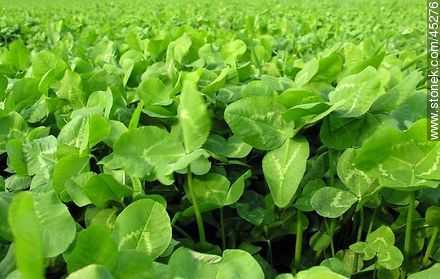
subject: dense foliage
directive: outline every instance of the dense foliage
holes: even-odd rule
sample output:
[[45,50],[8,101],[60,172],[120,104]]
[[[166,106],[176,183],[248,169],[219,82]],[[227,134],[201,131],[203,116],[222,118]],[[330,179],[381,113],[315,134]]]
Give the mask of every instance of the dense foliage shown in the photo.
[[0,24],[0,278],[222,278],[226,279],[247,278],[440,278],[440,244],[438,237],[440,222],[440,142],[427,142],[424,18],[424,1],[335,1],[208,1],[84,1],[18,2],[2,0]]

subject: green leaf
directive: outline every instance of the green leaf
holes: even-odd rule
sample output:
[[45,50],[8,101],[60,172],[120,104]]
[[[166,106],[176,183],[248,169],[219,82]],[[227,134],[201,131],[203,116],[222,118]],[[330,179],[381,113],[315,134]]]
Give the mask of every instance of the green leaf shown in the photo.
[[109,201],[118,201],[120,202],[122,198],[128,196],[132,194],[132,190],[126,186],[122,185],[115,179],[110,175],[102,173],[98,175],[92,176],[84,186],[84,191],[87,195],[90,200],[98,207],[105,207]]
[[80,207],[91,204],[92,203],[88,197],[84,192],[84,187],[89,180],[94,174],[95,173],[89,172],[84,172],[86,173],[81,173],[70,178],[65,184],[65,189],[69,196],[76,205]]
[[128,129],[127,128],[124,124],[118,121],[113,120],[109,120],[108,123],[110,124],[111,128],[110,134],[104,141],[108,146],[113,147],[115,143],[119,138],[122,135],[127,132]]
[[181,278],[185,279],[200,278],[216,278],[216,274],[218,269],[218,264],[221,260],[221,256],[200,253],[187,248],[181,247],[174,252],[170,258],[168,263],[169,267],[169,278]]
[[272,96],[273,95],[273,91],[265,84],[261,81],[257,80],[255,81],[251,81],[241,88],[241,95],[243,98],[248,97]]
[[12,175],[5,179],[5,190],[7,190],[9,192],[15,192],[29,188],[29,186],[31,182],[31,178],[26,176],[27,177],[20,177],[17,175]]
[[16,139],[12,139],[7,142],[6,148],[8,159],[8,165],[18,176],[25,177],[27,174],[27,170],[26,165],[23,154],[23,145],[21,141],[21,140]]
[[24,44],[22,40],[18,40],[9,44],[9,50],[6,55],[5,59],[7,63],[13,66],[16,70],[20,71],[25,70],[28,66],[30,57],[30,53],[29,51]]
[[89,133],[88,142],[88,147],[92,147],[104,140],[111,134],[111,130],[112,128],[108,120],[103,117],[104,116],[98,115],[92,115],[89,120],[88,124],[89,128],[88,135]]
[[238,136],[234,135],[230,136],[227,141],[222,137],[218,135],[212,134],[208,138],[203,147],[210,152],[226,157],[231,158],[243,158],[247,156],[252,150],[252,146],[249,145],[241,140]]
[[392,117],[385,115],[375,115],[368,113],[363,117],[359,118],[339,118],[331,114],[323,120],[320,131],[320,139],[325,145],[333,149],[340,150],[344,150],[348,148],[361,146],[363,142],[377,130],[383,127],[393,128],[398,126],[398,122]]
[[349,190],[358,197],[361,201],[363,197],[374,192],[376,184],[376,180],[365,172],[357,168],[354,163],[354,159],[356,156],[356,150],[350,148],[345,150],[343,154],[339,158],[337,166],[337,172],[340,179]]
[[[182,157],[178,158],[176,162],[174,163],[169,164],[167,167],[163,172],[167,175],[168,175],[175,171],[179,171],[179,173],[186,173],[188,165],[189,166],[193,166],[193,164],[197,162],[200,159],[205,159],[209,157],[209,154],[203,149],[196,149],[196,150],[188,154],[183,155]],[[191,168],[192,173],[198,174],[200,175],[205,173],[197,173],[196,169]],[[158,171],[162,173],[162,170]]]
[[5,92],[6,89],[8,85],[8,80],[4,75],[0,74],[0,100],[4,100]]
[[238,136],[232,135],[232,136],[228,138],[226,148],[227,152],[223,155],[226,157],[231,158],[243,158],[245,157],[251,152],[252,146],[249,145],[241,140]]
[[66,144],[79,149],[81,153],[85,151],[88,147],[89,139],[89,117],[83,117],[77,116],[65,125],[61,130],[58,136],[58,140],[59,144]]
[[92,264],[85,267],[70,274],[67,278],[68,279],[85,279],[83,278],[92,279],[110,279],[114,278],[108,270],[104,267],[100,265]]
[[264,197],[254,191],[249,190],[245,190],[240,200],[231,206],[236,209],[239,216],[250,223],[258,226],[258,225],[271,223],[274,221],[274,217],[271,211],[267,210],[264,203]]
[[377,252],[372,245],[368,245],[367,243],[363,242],[357,242],[355,243],[350,245],[349,247],[350,251],[352,251],[358,254],[360,254],[362,255],[362,259],[366,261],[373,259],[376,255]]
[[53,69],[60,69],[62,70],[67,68],[67,64],[60,58],[51,52],[47,50],[43,50],[35,55],[32,60],[32,72],[35,77],[39,79],[40,79],[46,74]]
[[89,166],[89,156],[80,156],[73,154],[61,158],[55,166],[53,173],[52,180],[52,186],[55,191],[59,194],[65,191],[65,183],[72,177],[80,173],[88,170]]
[[45,257],[54,257],[66,251],[69,246],[75,238],[76,230],[76,225],[66,206],[61,202],[56,194],[53,191],[40,194],[34,194],[34,208],[38,223],[41,231],[43,243],[43,248]]
[[23,192],[16,195],[11,204],[9,210],[8,218],[12,234],[14,239],[15,251],[15,258],[17,266],[24,278],[36,278],[34,279],[44,278],[44,271],[43,240],[41,230],[34,207],[34,200],[30,192]]
[[185,79],[183,82],[182,91],[180,95],[180,102],[178,110],[178,117],[183,139],[183,143],[187,154],[201,147],[206,140],[210,132],[211,124],[210,116],[208,115],[207,106],[202,96],[191,79]]
[[358,200],[355,195],[347,191],[336,188],[330,187],[323,187],[314,193],[312,197],[310,202],[312,206],[317,212],[321,216],[329,218],[336,218],[342,215]]
[[408,278],[409,279],[437,279],[440,275],[440,263],[436,263],[431,267],[425,270],[414,273],[409,275]]
[[230,71],[230,67],[225,67],[220,73],[211,83],[204,88],[202,89],[202,93],[207,94],[205,95],[211,96],[216,92],[223,88],[226,82],[227,77],[231,70]]
[[168,47],[166,57],[166,61],[169,62],[174,60],[180,64],[183,64],[183,60],[184,58],[187,54],[192,44],[192,42],[191,37],[186,34],[186,33],[174,41],[169,44]]
[[114,146],[114,155],[119,158],[120,158],[122,166],[128,175],[137,177],[154,176],[158,169],[162,169],[170,163],[174,162],[185,154],[185,150],[179,140],[165,130],[154,126],[147,126],[131,130],[122,135],[117,141]]
[[91,264],[96,264],[101,265],[110,270],[116,265],[118,253],[117,250],[117,246],[112,239],[110,231],[106,227],[99,225],[93,225],[82,231],[77,236],[74,245],[70,251],[64,256],[67,264],[67,269],[69,273],[76,271]]
[[[213,173],[209,173],[205,175],[193,177],[192,186],[194,191],[195,197],[199,204],[199,208],[201,212],[204,212],[219,208],[225,205],[225,201],[227,197],[230,184],[230,181],[224,176],[219,174]],[[183,215],[186,216],[192,215],[194,211],[193,207],[192,207],[184,211]],[[190,197],[189,192],[186,196]]]
[[440,143],[433,141],[427,141],[426,129],[427,125],[426,119],[421,119],[412,125],[407,131],[403,132],[393,129],[378,129],[371,137],[366,140],[355,159],[355,163],[357,167],[368,171],[369,175],[378,178],[381,186],[407,191],[412,191],[424,188],[437,188],[440,177],[437,167],[440,163]]
[[370,66],[359,73],[354,75],[348,76],[341,80],[335,90],[328,95],[331,103],[335,104],[342,101],[344,103],[336,111],[339,117],[343,118],[354,117],[358,117],[366,113],[382,93],[381,81],[377,70]]
[[436,206],[431,206],[426,210],[425,217],[428,223],[432,226],[440,226],[440,207]]
[[6,116],[0,118],[0,155],[6,151],[6,145],[9,139],[15,138],[22,139],[25,135],[27,133],[28,129],[27,125],[23,117],[16,112],[11,112]]
[[377,258],[378,256],[377,261],[379,265],[389,270],[393,270],[398,268],[400,267],[402,263],[404,258],[402,253],[398,248],[394,246],[390,246],[387,250],[384,250],[378,253]]
[[332,270],[326,267],[322,266],[316,266],[306,270],[301,271],[293,278],[298,279],[320,279],[324,278],[329,279],[346,279],[347,277],[341,275],[333,272]]
[[160,105],[165,106],[171,104],[172,100],[170,97],[171,93],[171,89],[164,85],[164,84],[160,79],[156,78],[149,78],[142,81],[142,82],[137,89],[137,93],[139,97],[144,103],[146,107],[153,105]]
[[305,172],[306,164],[309,154],[309,147],[308,142],[303,138],[298,139],[292,139],[288,140],[280,147],[267,153],[264,157],[262,163],[264,176],[266,180],[272,195],[272,197],[276,205],[282,208],[286,207],[291,201],[296,192],[300,182]]
[[[284,119],[287,121],[297,121],[301,118],[313,115],[321,114],[327,111],[329,112],[325,115],[323,117],[327,115],[336,109],[334,107],[332,110],[330,104],[318,102],[320,103],[310,103],[298,105],[291,108],[286,111],[283,115]],[[319,120],[318,118],[316,121]]]
[[337,76],[342,70],[344,62],[344,57],[340,52],[334,51],[319,60],[319,69],[315,75],[313,76],[312,81],[323,82],[330,83],[335,80]]
[[112,272],[116,278],[123,279],[155,279],[156,277],[155,269],[153,265],[153,260],[146,253],[135,250],[127,250],[123,251],[119,251],[118,260]]
[[315,179],[308,182],[303,187],[301,192],[297,198],[295,203],[294,206],[298,209],[305,212],[309,212],[314,210],[310,203],[311,198],[316,191],[326,186],[323,180],[321,179]]
[[135,109],[132,114],[129,124],[128,128],[131,130],[131,129],[135,129],[138,127],[140,118],[141,117],[141,113],[144,106],[144,105],[143,101],[140,101],[137,105]]
[[170,278],[218,278],[220,279],[235,278],[243,279],[247,278],[264,279],[264,274],[256,260],[247,252],[240,250],[225,250],[222,257],[215,255],[205,254],[193,251],[182,247],[175,251],[169,260],[170,274]]
[[57,145],[57,140],[53,135],[36,139],[35,139],[25,143],[23,149],[24,156],[26,163],[29,176],[30,175],[35,175],[41,172],[46,172],[51,173],[57,161],[56,157]]
[[14,83],[10,93],[7,98],[5,104],[5,110],[10,111],[14,110],[15,111],[20,112],[24,109],[30,107],[38,101],[42,95],[38,88],[38,81],[33,78],[24,78],[18,80]]
[[113,97],[112,93],[110,89],[106,90],[108,91],[97,91],[92,93],[89,97],[87,101],[87,107],[92,108],[98,107],[103,110],[103,114],[105,118],[109,118],[110,113],[113,105]]
[[370,245],[375,248],[376,252],[382,249],[385,249],[386,247],[394,245],[395,239],[394,235],[390,227],[386,226],[382,226],[377,229],[369,234],[366,239],[366,242]]
[[302,70],[298,72],[296,76],[295,77],[295,84],[297,88],[300,88],[307,84],[314,76],[318,71],[319,67],[319,61],[315,59],[312,59],[312,60],[305,64]]
[[245,180],[249,178],[252,174],[250,170],[249,170],[244,173],[238,178],[235,181],[231,186],[228,191],[227,195],[224,201],[224,206],[233,204],[239,200],[242,195],[244,191],[245,185]]
[[172,234],[170,220],[165,208],[163,205],[150,199],[142,199],[132,203],[124,209],[118,217],[117,217],[113,234],[118,243],[119,250],[133,249],[147,253],[151,258],[156,258],[164,252],[170,243]]
[[332,258],[328,258],[321,262],[320,266],[324,266],[329,268],[334,272],[347,277],[350,278],[350,277],[352,273],[352,266],[351,266],[345,262],[344,262],[338,258],[334,257],[330,257]]
[[13,196],[11,193],[0,191],[0,238],[1,238],[8,241],[12,241],[12,236],[10,227],[8,223],[8,214],[12,200]]
[[230,127],[234,134],[241,138],[244,142],[260,150],[271,150],[279,147],[291,136],[293,128],[293,123],[287,123],[283,118],[282,114],[286,109],[273,98],[269,97],[250,97],[242,99],[231,104],[226,109],[224,115],[225,120]]
[[316,233],[312,235],[309,241],[309,244],[312,249],[317,252],[325,250],[329,246],[331,239],[331,238],[326,232],[318,231]]
[[324,102],[324,99],[318,94],[314,92],[308,91],[301,89],[289,88],[276,97],[278,101],[288,109],[298,105],[312,103],[317,103]]
[[224,45],[221,50],[221,55],[225,63],[225,64],[234,65],[236,64],[236,59],[242,55],[246,52],[246,45],[243,41],[239,40],[235,40],[230,42],[229,42]]
[[265,278],[262,270],[260,266],[254,258],[248,253],[242,250],[235,249],[233,250],[225,250],[223,253],[223,257],[221,263],[220,261],[218,272],[216,278],[221,279],[235,278],[240,279],[261,279]]
[[412,71],[407,77],[376,100],[371,109],[375,112],[389,112],[397,108],[403,104],[411,95],[416,89],[418,84],[422,78],[422,74],[418,71]]
[[82,81],[80,75],[70,70],[66,70],[64,76],[61,80],[59,89],[56,93],[59,98],[62,99],[67,100],[74,109],[80,108],[86,106],[87,97],[86,93],[82,90]]

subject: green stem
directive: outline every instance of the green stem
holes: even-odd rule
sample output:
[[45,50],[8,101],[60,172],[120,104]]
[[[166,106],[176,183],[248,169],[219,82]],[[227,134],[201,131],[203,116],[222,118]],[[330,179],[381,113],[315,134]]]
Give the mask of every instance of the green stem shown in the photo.
[[378,262],[376,259],[373,272],[373,276],[372,279],[376,279],[377,273],[377,262]]
[[334,171],[333,166],[334,166],[333,161],[332,150],[330,150],[328,151],[329,167],[329,174],[330,186],[333,187],[334,187],[335,183],[334,175]]
[[172,228],[176,230],[178,232],[183,236],[188,239],[192,239],[192,237],[184,231],[181,228],[174,224],[172,224]]
[[295,253],[295,257],[294,261],[295,263],[295,268],[297,271],[301,262],[302,251],[303,231],[303,226],[302,221],[303,217],[302,216],[302,212],[299,210],[298,209],[297,218],[296,234]]
[[[362,206],[359,213],[360,219],[357,234],[356,241],[357,239],[357,242],[361,241],[363,228],[364,224],[364,211]],[[355,255],[353,267],[353,271],[356,272],[357,272],[358,265],[359,259],[359,254],[356,253]],[[374,276],[374,273],[373,274]]]
[[374,209],[373,214],[371,218],[371,219],[367,232],[367,237],[371,232],[373,227],[377,212],[378,208],[378,207]]
[[[330,187],[334,187],[335,185],[335,180],[334,178],[335,174],[334,170],[333,157],[332,150],[330,149],[328,150],[329,170],[329,177]],[[331,239],[330,241],[330,245],[332,257],[334,257],[335,253],[334,242],[334,240],[333,240],[336,222],[335,219],[331,219],[329,234]]]
[[268,261],[271,266],[273,266],[273,255],[272,251],[271,240],[270,240],[266,224],[264,227],[264,229],[265,235],[268,248],[267,255]]
[[268,250],[268,254],[269,262],[270,266],[273,266],[273,255],[272,251],[271,240],[269,240],[271,239],[267,240]]
[[190,167],[188,167],[187,170],[187,179],[188,187],[190,192],[191,198],[194,208],[196,219],[199,235],[199,239],[201,243],[206,243],[205,231],[204,230],[202,215],[201,214],[193,187],[192,182],[192,173]]
[[427,266],[429,264],[429,260],[434,244],[435,243],[438,236],[440,226],[436,226],[434,229],[424,255],[422,262],[423,266]]
[[335,219],[333,218],[330,223],[329,235],[331,239],[330,240],[330,245],[332,257],[336,256],[335,255],[334,240],[333,241],[335,229],[336,223]]
[[411,191],[410,197],[410,201],[409,201],[407,217],[405,233],[404,248],[404,256],[407,261],[410,252],[411,244],[411,239],[412,225],[413,217],[415,202],[415,193]]
[[136,194],[145,194],[144,190],[142,186],[142,184],[139,178],[135,177],[130,177],[130,179],[131,179],[134,192],[134,196]]
[[315,259],[318,260],[320,259],[322,252],[323,251],[317,251],[315,255]]
[[360,214],[360,220],[358,228],[357,237],[357,242],[361,241],[363,228],[364,224],[364,211],[362,206],[360,209],[359,216]]
[[220,207],[220,221],[221,229],[222,245],[222,249],[225,250],[226,248],[226,240],[225,233],[224,222],[223,207]]

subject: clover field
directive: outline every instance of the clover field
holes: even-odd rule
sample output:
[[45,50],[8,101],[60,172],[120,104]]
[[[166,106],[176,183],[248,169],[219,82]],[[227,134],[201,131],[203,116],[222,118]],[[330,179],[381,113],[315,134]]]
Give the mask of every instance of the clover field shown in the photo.
[[239,279],[440,278],[440,141],[428,141],[426,111],[427,87],[426,74],[425,1],[395,0],[332,0],[292,1],[284,0],[166,1],[138,0],[116,1],[22,1],[0,0],[0,278],[15,279],[65,278],[98,279],[136,279],[200,278]]

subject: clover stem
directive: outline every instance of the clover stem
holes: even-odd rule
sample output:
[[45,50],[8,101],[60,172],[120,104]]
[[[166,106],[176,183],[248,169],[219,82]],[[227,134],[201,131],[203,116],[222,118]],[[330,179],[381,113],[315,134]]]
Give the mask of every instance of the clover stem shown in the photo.
[[373,212],[373,214],[371,218],[371,219],[367,232],[367,237],[371,232],[373,227],[377,212],[378,208],[379,207],[376,207]]
[[297,218],[296,234],[295,253],[295,259],[294,259],[296,271],[298,268],[301,262],[302,247],[303,235],[302,212],[299,210],[298,209]]
[[429,263],[429,259],[430,255],[439,233],[440,226],[435,226],[434,229],[427,247],[422,261],[423,266],[427,266]]
[[[329,170],[329,179],[330,187],[334,187],[335,186],[335,182],[334,175],[335,175],[334,168],[332,150],[330,149],[328,150]],[[335,219],[331,219],[329,234],[331,239],[330,241],[330,245],[332,256],[333,258],[335,254],[334,241],[335,240],[333,240],[336,222]]]
[[333,241],[335,229],[336,223],[335,219],[333,217],[330,222],[329,237],[330,235],[330,245],[332,257],[336,256],[335,255],[334,240]]
[[322,252],[323,251],[317,251],[315,255],[315,259],[318,260],[320,259]]
[[357,237],[357,242],[361,241],[363,228],[364,224],[364,211],[362,206],[360,209],[359,216],[360,214],[360,220],[358,228]]
[[329,178],[330,186],[333,187],[334,187],[335,183],[334,175],[334,171],[333,166],[334,168],[333,159],[332,150],[330,150],[328,151],[329,167]]
[[193,188],[192,179],[192,173],[190,167],[188,167],[187,170],[187,182],[191,197],[191,198],[194,208],[199,235],[199,239],[201,243],[206,243],[205,230],[204,232],[203,221],[202,216],[199,208],[197,199]]
[[374,265],[373,274],[373,278],[371,279],[376,279],[377,273],[377,265],[378,261],[376,260]]
[[[362,206],[359,213],[360,218],[358,227],[357,236],[356,238],[357,242],[361,241],[363,228],[364,224],[364,211]],[[358,265],[359,259],[359,254],[356,253],[355,255],[353,269],[354,272],[357,272]]]
[[264,229],[265,235],[268,248],[267,255],[268,261],[271,266],[273,265],[273,257],[271,241],[269,237],[268,230],[267,231],[267,227],[265,224]]
[[226,242],[225,233],[224,222],[223,207],[220,207],[219,212],[220,210],[220,223],[221,229],[222,245],[222,249],[225,250],[226,248]]
[[404,256],[407,261],[410,252],[411,244],[411,239],[412,225],[413,217],[415,202],[415,193],[411,191],[410,198],[410,199],[408,207],[407,217],[405,233],[404,248]]
[[270,238],[268,241],[267,239],[268,251],[269,263],[272,267],[273,265],[273,256],[271,243]]
[[184,231],[181,228],[174,224],[172,224],[172,228],[176,230],[178,232],[183,236],[188,239],[192,239],[192,237]]

